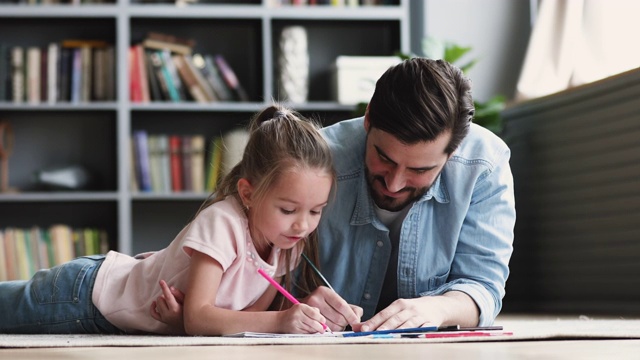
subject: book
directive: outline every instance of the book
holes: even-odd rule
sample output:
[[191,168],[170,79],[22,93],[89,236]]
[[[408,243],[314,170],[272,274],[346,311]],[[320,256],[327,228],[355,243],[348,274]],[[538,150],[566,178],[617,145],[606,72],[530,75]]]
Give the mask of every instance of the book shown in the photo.
[[40,102],[48,102],[48,98],[47,94],[48,88],[48,47],[46,47],[41,49],[40,54],[40,96]]
[[59,76],[59,88],[58,101],[64,102],[68,102],[71,98],[71,71],[73,56],[74,49],[68,48],[60,48],[60,53]]
[[12,228],[6,228],[4,231],[4,242],[6,258],[6,275],[8,280],[13,280],[18,279],[18,268],[16,252],[15,245],[15,230]]
[[142,45],[149,49],[162,50],[167,50],[174,53],[185,55],[190,55],[196,43],[193,39],[188,39],[157,32],[149,32],[144,40],[143,39]]
[[206,95],[205,91],[201,87],[194,75],[186,63],[184,57],[181,55],[173,55],[172,58],[173,62],[175,65],[188,92],[195,101],[202,103],[210,102],[211,98]]
[[105,70],[106,71],[102,72],[104,78],[105,94],[105,100],[116,100],[116,80],[117,74],[116,70],[115,47],[113,46],[108,46],[103,50],[104,54]]
[[24,51],[22,47],[16,46],[11,49],[12,80],[12,101],[15,103],[22,103],[25,99],[25,79],[24,62],[25,64],[24,55]]
[[143,40],[142,44],[145,48],[159,50],[166,50],[170,52],[185,55],[190,55],[192,52],[192,48],[186,45],[147,38],[147,39]]
[[170,101],[172,100],[171,96],[165,76],[165,71],[163,68],[163,63],[159,53],[154,50],[147,50],[146,53],[152,68],[153,77],[156,79],[159,86],[161,96],[154,100],[165,101]]
[[172,190],[175,192],[179,192],[183,190],[182,179],[182,167],[181,144],[181,137],[177,135],[171,135],[169,138],[169,144],[170,154],[171,168]]
[[55,104],[58,100],[58,89],[59,63],[60,59],[59,46],[57,43],[51,43],[48,45],[47,58],[48,56],[47,65],[47,97],[46,101],[50,104]]
[[163,187],[162,180],[162,172],[160,160],[160,153],[158,143],[158,137],[155,135],[148,135],[148,145],[149,159],[151,179],[151,188],[153,192],[158,193],[162,192]]
[[145,49],[143,52],[143,57],[144,57],[149,89],[150,101],[163,101],[163,96],[158,77],[158,72],[151,58],[151,51]]
[[174,102],[179,102],[185,98],[181,94],[181,84],[177,70],[171,58],[169,51],[165,50],[159,50],[158,53],[159,56],[162,61],[162,67],[163,77],[166,83],[168,91],[170,95],[170,99]]
[[142,90],[138,57],[139,55],[134,46],[130,46],[128,54],[129,76],[129,100],[135,103],[142,102]]
[[[224,81],[221,76],[217,68],[211,55],[205,55],[203,59],[205,63],[202,63],[201,67],[197,65],[200,62],[194,62],[201,72],[204,77],[208,82],[215,93],[217,98],[221,101],[233,101],[233,94]],[[192,58],[197,59],[200,55],[197,54]]]
[[41,81],[41,50],[37,47],[27,47],[26,70],[26,89],[27,101],[31,104],[39,104],[41,99],[41,91],[40,87]]
[[221,75],[224,80],[226,85],[231,89],[234,95],[234,99],[237,101],[249,101],[249,97],[241,84],[238,79],[235,73],[224,57],[219,54],[214,56],[214,62]]
[[169,146],[169,136],[162,134],[157,136],[157,146],[159,154],[159,162],[161,170],[160,170],[162,181],[162,192],[167,193],[171,192],[172,188],[170,153]]
[[191,168],[192,164],[191,159],[191,135],[183,135],[181,142],[182,146],[181,150],[182,160],[182,189],[186,191],[193,191],[192,184],[193,186],[192,177],[192,172]]
[[205,182],[204,164],[205,154],[205,139],[204,135],[195,135],[191,137],[191,161],[192,183],[192,190],[195,192],[204,192],[205,190],[204,182]]
[[199,86],[203,91],[207,97],[208,101],[218,101],[217,97],[215,93],[196,65],[196,62],[198,62],[202,59],[199,57],[193,57],[188,55],[184,55],[183,58],[186,65],[190,72],[194,77]]
[[11,88],[11,78],[12,74],[11,67],[11,48],[6,44],[0,44],[0,102],[2,102],[10,100]]
[[144,130],[137,130],[133,132],[134,142],[135,146],[136,164],[138,164],[137,169],[137,174],[138,184],[140,188],[140,191],[147,192],[152,191],[152,187],[151,178],[149,157],[148,142],[148,133]]
[[73,48],[72,50],[71,75],[70,89],[71,103],[78,103],[81,101],[82,81],[82,53],[81,48]]
[[135,45],[134,48],[136,55],[135,59],[137,62],[137,67],[138,71],[139,81],[141,96],[141,102],[146,103],[150,102],[150,93],[146,62],[145,52],[144,48],[140,45]]
[[66,39],[61,41],[61,47],[71,48],[92,47],[100,47],[104,48],[110,45],[105,41],[101,40],[79,39]]
[[92,78],[91,74],[93,65],[92,48],[88,46],[80,46],[81,62],[81,73],[80,96],[80,101],[85,102],[91,101]]
[[152,32],[148,32],[146,38],[149,39],[165,42],[183,45],[193,48],[196,44],[196,40],[189,38],[184,38],[169,34],[162,33],[158,32]]
[[130,176],[130,189],[132,192],[136,192],[140,191],[139,185],[138,183],[137,176],[139,164],[137,164],[136,156],[135,143],[133,136],[130,139],[130,162],[129,166]]
[[1,229],[0,232],[0,281],[6,281],[10,279],[8,279],[7,268],[7,264],[6,259],[7,255],[5,253],[5,246],[4,233]]

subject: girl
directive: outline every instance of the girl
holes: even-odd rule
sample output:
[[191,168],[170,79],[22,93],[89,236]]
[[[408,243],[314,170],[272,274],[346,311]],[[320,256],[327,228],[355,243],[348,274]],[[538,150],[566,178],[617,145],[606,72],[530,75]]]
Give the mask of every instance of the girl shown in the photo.
[[[276,298],[277,291],[256,270],[260,268],[291,289],[292,270],[299,263],[302,250],[317,261],[317,237],[315,231],[334,184],[334,176],[330,150],[313,123],[301,120],[299,115],[279,106],[271,106],[254,117],[250,125],[250,137],[241,161],[222,181],[216,193],[210,196],[192,220],[166,248],[143,259],[138,259],[112,251],[105,256],[88,256],[36,273],[31,280],[0,283],[0,333],[147,333],[170,334],[176,329],[149,315],[149,309],[159,305],[152,299],[160,297],[159,279],[164,279],[186,295],[184,299],[184,331],[191,335],[219,335],[245,331],[295,333],[309,333],[322,332],[325,319],[317,309],[304,304],[289,306],[281,297]],[[311,272],[303,265],[303,279],[296,286],[307,293],[318,285]],[[280,311],[267,311],[271,306]]]

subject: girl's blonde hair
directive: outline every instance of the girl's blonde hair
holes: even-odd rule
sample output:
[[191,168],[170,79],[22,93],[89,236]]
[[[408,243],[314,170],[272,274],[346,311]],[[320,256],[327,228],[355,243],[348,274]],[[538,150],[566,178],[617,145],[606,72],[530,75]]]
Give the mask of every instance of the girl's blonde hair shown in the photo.
[[[332,193],[334,193],[335,179],[331,152],[326,142],[319,132],[320,125],[316,122],[303,118],[300,114],[275,103],[254,116],[249,125],[249,139],[240,162],[220,181],[215,192],[204,202],[199,211],[232,195],[242,204],[237,185],[241,178],[246,178],[253,187],[252,198],[252,205],[260,206],[267,194],[285,172],[297,169],[319,169],[331,175],[333,179]],[[291,291],[292,283],[291,264],[300,262],[300,257],[292,258],[292,254],[296,254],[302,251],[318,265],[318,242],[317,229],[303,241],[298,242],[294,248],[282,251],[280,261],[284,261],[286,272],[283,279],[284,287]],[[305,262],[301,262],[301,274],[295,286],[303,294],[308,294],[321,283]],[[253,239],[261,247],[266,245],[266,238]],[[249,223],[251,227],[257,214],[250,212]],[[282,297],[274,304],[276,308],[281,308],[284,303]],[[256,230],[251,234],[260,234]]]

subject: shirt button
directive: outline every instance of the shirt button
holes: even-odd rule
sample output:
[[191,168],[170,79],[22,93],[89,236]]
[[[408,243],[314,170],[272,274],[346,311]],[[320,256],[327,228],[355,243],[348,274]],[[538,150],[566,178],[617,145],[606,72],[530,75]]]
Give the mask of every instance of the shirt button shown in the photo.
[[372,297],[371,296],[369,293],[365,293],[364,296],[365,299],[368,300]]
[[381,241],[377,241],[377,246],[379,247],[383,247],[384,245],[385,244]]

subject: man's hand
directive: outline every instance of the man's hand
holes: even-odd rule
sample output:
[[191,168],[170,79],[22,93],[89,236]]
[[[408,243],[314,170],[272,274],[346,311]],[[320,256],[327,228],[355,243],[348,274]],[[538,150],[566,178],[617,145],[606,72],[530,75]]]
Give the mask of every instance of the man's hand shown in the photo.
[[184,294],[179,290],[168,286],[164,280],[160,280],[159,284],[162,290],[162,294],[154,301],[152,303],[150,307],[150,313],[153,318],[168,325],[178,333],[184,334],[183,308]]
[[363,313],[363,309],[357,306],[349,304],[335,292],[325,286],[321,286],[316,289],[308,296],[301,301],[312,307],[319,309],[321,314],[327,319],[326,325],[333,331],[343,331],[347,325],[358,324]]
[[479,311],[474,301],[464,293],[456,291],[452,291],[440,296],[428,296],[411,299],[398,299],[367,321],[359,324],[352,324],[353,331],[362,331],[383,330],[429,326],[453,325],[458,324],[462,326],[476,326],[479,318]]

